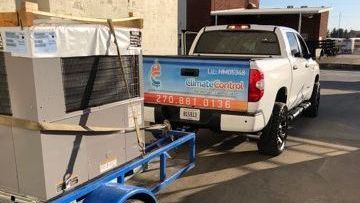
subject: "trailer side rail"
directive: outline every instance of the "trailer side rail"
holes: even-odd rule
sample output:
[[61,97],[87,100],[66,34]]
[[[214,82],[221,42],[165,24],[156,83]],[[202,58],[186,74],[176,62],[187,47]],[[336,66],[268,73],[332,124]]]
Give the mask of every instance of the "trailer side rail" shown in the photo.
[[[130,172],[137,168],[145,165],[157,158],[160,158],[160,180],[158,184],[149,189],[152,193],[156,193],[167,186],[175,181],[184,174],[190,170],[195,166],[195,133],[191,133],[176,131],[169,131],[164,137],[151,145],[152,146],[157,143],[162,143],[170,139],[170,140],[174,139],[175,140],[164,146],[150,153],[138,158],[123,166],[108,172],[99,178],[96,179],[70,191],[58,198],[51,200],[50,202],[58,203],[71,202],[80,200],[85,199],[87,195],[96,190],[102,186],[114,180],[117,180],[117,183],[122,185],[125,184],[125,175]],[[188,144],[189,148],[189,155],[188,153],[189,162],[187,165],[180,169],[171,176],[167,176],[166,172],[168,152],[169,152],[182,146],[186,144]]]

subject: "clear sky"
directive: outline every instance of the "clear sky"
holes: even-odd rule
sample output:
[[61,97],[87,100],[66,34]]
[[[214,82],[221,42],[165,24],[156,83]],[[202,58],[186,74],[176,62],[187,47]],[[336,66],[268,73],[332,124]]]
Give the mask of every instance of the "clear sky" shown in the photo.
[[260,7],[266,8],[281,7],[283,8],[289,5],[292,5],[296,7],[305,6],[314,7],[325,6],[334,8],[330,11],[329,28],[331,31],[334,27],[339,28],[339,17],[341,13],[341,20],[340,25],[342,28],[358,30],[360,31],[360,0],[260,0]]

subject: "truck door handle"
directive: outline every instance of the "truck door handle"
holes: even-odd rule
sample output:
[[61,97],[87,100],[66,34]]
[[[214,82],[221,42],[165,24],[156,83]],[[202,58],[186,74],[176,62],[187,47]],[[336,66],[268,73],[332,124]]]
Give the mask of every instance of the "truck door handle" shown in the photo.
[[192,77],[198,77],[199,75],[199,69],[198,69],[182,68],[181,71],[181,76]]
[[298,68],[298,66],[294,65],[293,68],[293,70],[297,70]]

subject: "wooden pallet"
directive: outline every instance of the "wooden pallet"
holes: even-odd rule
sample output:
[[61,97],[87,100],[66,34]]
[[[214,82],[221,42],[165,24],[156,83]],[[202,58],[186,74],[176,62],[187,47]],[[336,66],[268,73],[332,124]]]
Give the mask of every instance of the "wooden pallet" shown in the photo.
[[[54,14],[49,12],[39,11],[37,3],[28,2],[24,1],[21,6],[21,9],[17,12],[0,13],[0,27],[12,27],[17,26],[30,27],[34,25],[37,19],[60,19],[69,20],[81,23],[92,24],[101,24],[108,25],[107,19],[91,18],[70,16],[68,15]],[[130,18],[115,19],[111,19],[114,26],[134,28],[143,28],[143,19],[135,17],[128,17]]]

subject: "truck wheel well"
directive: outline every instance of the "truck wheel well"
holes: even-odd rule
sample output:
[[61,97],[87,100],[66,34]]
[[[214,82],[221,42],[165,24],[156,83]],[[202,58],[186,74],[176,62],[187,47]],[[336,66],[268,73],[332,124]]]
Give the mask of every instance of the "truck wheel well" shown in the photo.
[[278,92],[276,98],[276,102],[281,102],[286,104],[287,102],[287,91],[286,87],[282,87]]

